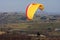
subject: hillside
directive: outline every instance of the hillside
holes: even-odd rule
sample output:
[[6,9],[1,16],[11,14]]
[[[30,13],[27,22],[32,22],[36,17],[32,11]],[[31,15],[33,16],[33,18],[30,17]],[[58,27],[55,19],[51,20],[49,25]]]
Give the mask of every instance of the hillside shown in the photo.
[[30,21],[26,19],[26,17],[24,13],[20,13],[14,12],[15,13],[11,12],[12,13],[3,12],[5,13],[0,13],[0,28],[2,31],[13,30],[19,30],[17,29],[22,30],[31,30],[29,31],[36,30],[41,30],[49,28],[55,29],[53,28],[60,28],[60,20],[59,17],[60,19],[59,15],[57,18],[57,15],[53,15],[45,16],[41,16],[36,14],[34,17],[34,19]]

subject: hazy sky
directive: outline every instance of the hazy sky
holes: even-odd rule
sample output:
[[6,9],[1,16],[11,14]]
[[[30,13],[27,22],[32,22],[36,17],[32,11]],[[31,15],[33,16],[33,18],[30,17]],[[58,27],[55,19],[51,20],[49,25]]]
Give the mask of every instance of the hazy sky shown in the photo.
[[0,12],[8,11],[12,12],[11,11],[15,12],[16,11],[25,11],[27,5],[34,2],[39,3],[40,3],[44,4],[45,8],[44,11],[49,12],[60,12],[60,0],[0,0]]

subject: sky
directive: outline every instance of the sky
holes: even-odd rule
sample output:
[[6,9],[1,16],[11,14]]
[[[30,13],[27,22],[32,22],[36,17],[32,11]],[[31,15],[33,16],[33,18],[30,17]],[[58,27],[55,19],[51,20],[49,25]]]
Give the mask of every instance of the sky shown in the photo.
[[60,14],[60,0],[0,0],[0,12],[15,12],[24,11],[25,13],[25,10],[28,4],[33,3],[40,3],[44,4],[45,9],[44,10],[44,11],[49,12],[59,12]]

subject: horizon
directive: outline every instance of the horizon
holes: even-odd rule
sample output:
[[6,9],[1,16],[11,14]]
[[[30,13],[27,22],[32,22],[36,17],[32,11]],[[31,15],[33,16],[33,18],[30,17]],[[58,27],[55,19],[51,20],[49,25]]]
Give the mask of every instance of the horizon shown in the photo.
[[[60,15],[60,12],[56,13],[58,12],[45,12],[47,11],[42,12],[38,11],[34,14],[46,15]],[[21,15],[21,13],[25,14],[27,12],[18,11],[20,12],[14,11],[16,12],[11,11],[13,12],[6,12],[9,13],[20,13]],[[0,12],[1,13],[6,13],[4,12]]]

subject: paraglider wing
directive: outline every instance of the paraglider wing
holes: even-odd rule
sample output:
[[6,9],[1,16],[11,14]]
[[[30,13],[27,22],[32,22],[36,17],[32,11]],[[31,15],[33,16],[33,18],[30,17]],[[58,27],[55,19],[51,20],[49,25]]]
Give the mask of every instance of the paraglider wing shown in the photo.
[[26,15],[29,20],[32,20],[35,13],[38,8],[41,10],[43,10],[44,9],[42,4],[38,4],[32,3],[34,4],[29,4],[26,9]]

